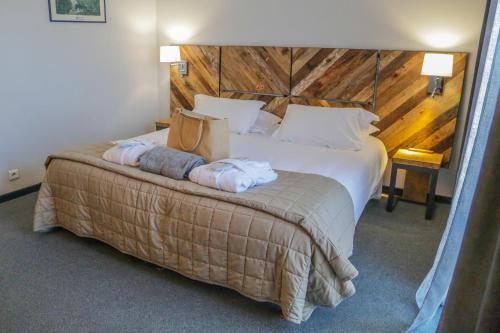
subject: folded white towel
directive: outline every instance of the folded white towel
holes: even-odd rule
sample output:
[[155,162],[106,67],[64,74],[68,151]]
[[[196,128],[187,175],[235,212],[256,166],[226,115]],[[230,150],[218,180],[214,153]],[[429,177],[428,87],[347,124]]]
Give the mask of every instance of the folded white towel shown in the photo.
[[254,186],[271,182],[277,179],[277,174],[273,170],[268,162],[260,162],[241,159],[225,159],[213,163],[197,167],[190,172],[189,177],[191,181],[201,185],[234,193],[242,192]]
[[134,166],[135,167],[139,165],[139,159],[141,155],[155,147],[154,143],[148,140],[144,139],[133,139],[129,140],[123,140],[112,142],[116,145],[104,152],[103,157],[106,160],[117,164]]

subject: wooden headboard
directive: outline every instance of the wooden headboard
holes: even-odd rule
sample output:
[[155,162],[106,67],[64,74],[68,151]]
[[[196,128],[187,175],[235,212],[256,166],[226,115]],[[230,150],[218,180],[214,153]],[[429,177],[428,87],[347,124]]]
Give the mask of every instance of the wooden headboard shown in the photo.
[[181,58],[189,62],[188,76],[182,77],[178,75],[176,67],[172,67],[170,90],[172,111],[179,107],[192,109],[195,93],[229,98],[262,100],[266,102],[265,110],[283,117],[289,103],[322,106],[361,107],[379,115],[381,120],[376,125],[381,130],[377,135],[384,143],[391,157],[399,148],[414,147],[429,149],[445,154],[445,165],[450,160],[458,110],[461,98],[467,53],[454,53],[453,76],[445,79],[444,95],[431,98],[427,93],[428,78],[420,74],[424,52],[325,48],[302,48],[247,46],[223,46],[181,45]]

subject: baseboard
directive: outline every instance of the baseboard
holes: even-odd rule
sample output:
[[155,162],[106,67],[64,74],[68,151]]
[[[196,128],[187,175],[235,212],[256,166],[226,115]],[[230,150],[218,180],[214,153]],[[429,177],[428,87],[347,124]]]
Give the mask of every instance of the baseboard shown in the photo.
[[[450,197],[438,195],[436,195],[435,198],[435,202],[447,204],[451,204],[452,200],[452,198]],[[403,189],[399,188],[396,188],[395,191],[395,195],[400,196],[402,196],[403,192]],[[383,186],[382,192],[385,194],[388,194],[389,192],[389,186]]]
[[40,189],[41,184],[40,183],[34,185],[11,192],[6,194],[0,195],[0,203],[3,203],[23,196],[36,192]]

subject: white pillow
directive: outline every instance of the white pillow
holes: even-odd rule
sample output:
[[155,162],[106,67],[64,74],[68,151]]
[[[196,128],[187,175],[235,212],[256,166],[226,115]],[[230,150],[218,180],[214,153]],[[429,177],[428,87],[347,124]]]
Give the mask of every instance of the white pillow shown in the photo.
[[250,129],[257,119],[260,110],[265,104],[266,102],[250,100],[242,100],[223,98],[213,97],[199,94],[195,96],[195,107],[193,111],[206,115],[221,119],[227,118],[229,121],[229,128],[231,132],[242,134],[248,133]]
[[337,149],[348,150],[360,150],[363,146],[371,122],[380,119],[377,115],[360,108],[340,108],[318,107],[290,104],[287,109],[285,117],[278,130],[274,133],[273,137],[279,140],[303,144],[318,146],[324,146]]
[[250,133],[255,133],[271,135],[277,128],[282,119],[279,117],[269,112],[261,110],[256,121],[250,129]]

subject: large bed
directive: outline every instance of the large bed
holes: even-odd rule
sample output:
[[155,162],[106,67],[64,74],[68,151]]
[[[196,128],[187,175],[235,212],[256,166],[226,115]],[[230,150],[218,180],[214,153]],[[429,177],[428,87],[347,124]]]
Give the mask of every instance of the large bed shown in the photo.
[[[170,77],[170,112],[173,116],[179,109],[196,110],[219,119],[228,119],[230,132],[230,156],[269,162],[278,175],[277,181],[239,193],[230,193],[204,187],[186,180],[180,181],[105,161],[102,156],[112,145],[108,143],[50,155],[46,163],[47,173],[40,190],[34,217],[34,231],[45,231],[61,226],[79,236],[98,239],[123,252],[197,280],[230,288],[250,298],[280,305],[285,319],[298,323],[307,320],[317,306],[333,307],[355,293],[354,280],[358,272],[350,261],[356,225],[368,201],[380,197],[383,177],[388,158],[402,147],[416,147],[445,153],[445,164],[450,157],[467,55],[454,52],[454,75],[446,80],[442,98],[437,99],[426,96],[427,77],[420,75],[425,52],[358,49],[244,46],[181,45],[181,58],[190,64],[188,75],[179,75],[178,67],[172,66]],[[277,135],[248,134],[259,121],[260,111],[278,127]],[[140,136],[162,144],[167,143],[168,129]],[[378,128],[377,138],[368,135],[370,126],[375,121]],[[333,112],[316,112],[313,107],[321,107]],[[345,146],[352,133],[357,139]],[[279,117],[277,123],[267,113]],[[231,99],[223,103],[218,99]]]
[[[257,134],[230,134],[231,156],[267,161],[278,171],[278,179],[273,183],[257,187],[242,193],[228,193],[203,187],[188,181],[179,181],[144,172],[136,168],[114,164],[101,159],[102,154],[111,144],[96,145],[77,150],[58,153],[50,156],[47,161],[47,174],[42,184],[35,212],[34,231],[48,231],[55,227],[62,227],[80,236],[98,239],[125,253],[173,270],[190,278],[231,288],[250,298],[280,305],[285,319],[298,323],[307,320],[316,306],[335,306],[356,292],[352,280],[359,274],[348,258],[352,255],[355,227],[369,199],[380,195],[382,177],[387,161],[387,154],[381,141],[368,135],[363,150],[347,151],[277,141],[270,136]],[[167,143],[168,129],[141,136],[161,144]]]

